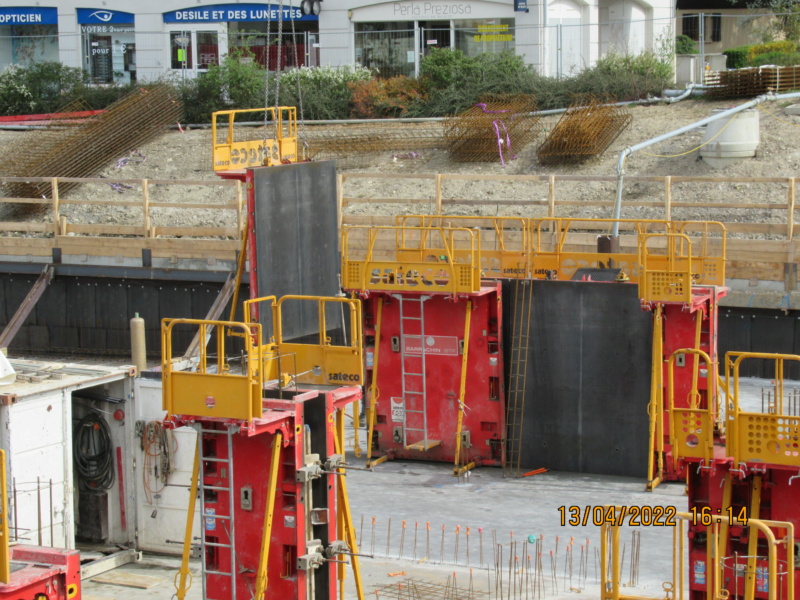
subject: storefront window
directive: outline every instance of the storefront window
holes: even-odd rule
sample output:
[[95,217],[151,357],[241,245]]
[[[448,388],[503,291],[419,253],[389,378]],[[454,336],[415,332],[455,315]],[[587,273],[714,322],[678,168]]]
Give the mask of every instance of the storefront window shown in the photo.
[[171,63],[171,69],[193,69],[192,56],[191,32],[187,31],[183,32],[170,32]]
[[135,39],[134,28],[134,15],[128,12],[87,9],[77,9],[77,15],[81,30],[83,50],[83,66],[89,73],[94,83],[102,84],[117,83],[130,83],[136,81]]
[[197,38],[198,52],[198,69],[208,69],[211,65],[215,65],[219,64],[219,44],[217,32],[201,31],[196,34]]
[[0,68],[10,64],[16,64],[22,66],[27,66],[37,62],[54,61],[59,61],[58,38],[58,20],[57,9],[53,8],[27,7],[0,7]]
[[262,66],[268,66],[271,71],[281,70],[298,66],[307,66],[319,64],[315,57],[319,52],[319,47],[312,47],[318,33],[318,22],[295,21],[293,34],[290,25],[284,22],[280,39],[283,46],[279,60],[278,53],[278,40],[277,23],[257,22],[229,22],[228,35],[230,51],[237,50],[243,57],[250,58]]
[[481,53],[499,53],[503,51],[515,51],[515,38],[514,19],[484,19],[482,20],[463,20],[455,21],[455,47],[469,56],[474,56]]
[[355,58],[357,63],[372,69],[376,69],[380,77],[391,77],[399,75],[413,76],[415,71],[414,22],[389,22],[385,23],[355,23]]

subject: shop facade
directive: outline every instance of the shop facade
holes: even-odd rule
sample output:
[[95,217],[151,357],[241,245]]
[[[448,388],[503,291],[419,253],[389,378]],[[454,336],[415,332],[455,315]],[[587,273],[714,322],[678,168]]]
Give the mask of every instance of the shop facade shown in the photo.
[[523,0],[404,0],[393,2],[376,2],[372,0],[325,0],[320,23],[323,62],[330,64],[360,64],[390,75],[413,75],[419,73],[420,61],[434,48],[455,48],[469,55],[487,52],[511,51],[522,57],[542,75],[567,76],[593,64],[599,56],[611,51],[636,53],[655,49],[662,40],[671,40],[674,35],[674,3],[662,0],[555,0],[535,2]]
[[472,56],[484,52],[513,51],[544,75],[567,76],[591,64],[608,51],[636,53],[675,37],[675,5],[666,0],[497,0],[405,0],[377,2],[373,0],[323,0],[319,15],[301,13],[299,0],[281,3],[223,2],[200,0],[142,0],[124,6],[131,12],[110,9],[103,0],[60,0],[47,7],[23,6],[0,8],[0,66],[54,60],[87,70],[95,84],[141,82],[168,77],[196,77],[233,51],[244,61],[254,61],[275,70],[306,66],[362,64],[385,76],[418,74],[421,60],[435,48],[454,48]]

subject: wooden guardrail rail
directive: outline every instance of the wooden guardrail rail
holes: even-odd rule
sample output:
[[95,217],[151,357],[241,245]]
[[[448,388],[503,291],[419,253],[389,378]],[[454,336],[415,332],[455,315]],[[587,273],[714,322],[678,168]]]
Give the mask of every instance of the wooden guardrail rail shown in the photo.
[[[796,187],[800,178],[779,177],[626,176],[621,218],[704,220],[703,214],[714,211],[725,217],[713,216],[707,220],[721,221],[728,232],[727,253],[727,278],[783,282],[787,292],[797,289],[797,264],[800,259],[800,248],[794,238],[797,231],[795,220]],[[550,175],[411,174],[394,173],[348,173],[339,175],[338,199],[341,225],[394,225],[395,214],[419,212],[422,204],[430,214],[446,214],[456,207],[488,208],[492,216],[559,217],[579,218],[579,208],[592,209],[605,219],[611,216],[614,203],[614,192],[597,191],[597,200],[574,200],[570,189],[576,185],[605,184],[612,191],[617,181],[615,176]],[[366,179],[387,181],[383,189],[391,189],[390,180],[414,180],[420,182],[418,198],[368,197],[356,194],[347,183]],[[448,185],[453,182],[494,181],[501,185],[523,185],[529,197],[521,201],[504,196],[502,190],[495,190],[490,199],[464,198],[464,185]],[[770,186],[768,201],[735,202],[728,199],[745,193],[749,186]],[[400,205],[389,215],[375,215],[372,211],[358,212],[351,209],[358,205]],[[596,237],[574,234],[570,241],[578,251],[593,251]],[[730,187],[725,201],[708,201],[703,185]],[[633,200],[628,192],[659,199]],[[641,185],[656,186],[657,190],[641,192]],[[751,211],[747,216],[741,211]]]
[[[0,211],[7,214],[9,204],[39,205],[38,209],[31,207],[31,220],[0,220],[0,255],[51,256],[53,249],[58,248],[64,254],[98,256],[116,256],[139,257],[143,249],[150,249],[153,258],[213,258],[222,260],[235,259],[245,222],[245,202],[241,182],[226,180],[180,180],[81,178],[36,178],[0,177],[0,183],[24,181],[50,183],[51,197],[41,199],[19,198],[0,198]],[[154,225],[153,209],[195,209],[229,211],[233,213],[230,226],[184,226]],[[106,206],[108,209],[137,207],[142,210],[138,222],[123,225],[108,223],[91,224],[71,223],[63,213],[64,206]],[[156,186],[196,186],[221,188],[219,201],[206,203],[151,201],[151,193]],[[98,184],[124,187],[126,192],[119,200],[59,198],[59,185],[65,183]]]

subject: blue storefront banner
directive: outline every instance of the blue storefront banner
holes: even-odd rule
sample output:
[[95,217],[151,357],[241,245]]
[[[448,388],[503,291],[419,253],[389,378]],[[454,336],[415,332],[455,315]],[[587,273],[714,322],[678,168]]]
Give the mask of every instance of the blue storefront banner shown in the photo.
[[514,11],[517,12],[528,12],[528,9],[527,0],[514,0]]
[[95,25],[116,24],[134,24],[134,14],[128,12],[100,9],[95,9],[77,8],[77,14],[78,24],[85,25],[91,24]]
[[[253,22],[278,21],[280,17],[281,7],[273,4],[221,4],[190,8],[163,13],[163,19],[165,23],[195,23],[218,22]],[[292,18],[296,21],[318,21],[318,15],[303,15],[299,8],[284,5],[282,13],[283,20],[288,21]]]
[[27,7],[0,7],[0,25],[58,25],[58,16],[56,8]]

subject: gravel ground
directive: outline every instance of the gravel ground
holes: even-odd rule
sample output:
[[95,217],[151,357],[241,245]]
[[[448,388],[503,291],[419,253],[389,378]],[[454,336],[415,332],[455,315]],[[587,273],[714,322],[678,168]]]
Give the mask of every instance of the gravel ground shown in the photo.
[[[543,166],[536,161],[536,148],[560,118],[556,115],[541,119],[543,133],[507,163],[451,163],[445,150],[420,150],[417,157],[407,158],[408,154],[387,152],[339,162],[340,172],[410,173],[529,174],[588,175],[613,176],[621,149],[709,116],[713,109],[730,107],[733,103],[689,100],[672,105],[633,106],[629,110],[634,119],[603,156],[581,165]],[[659,155],[684,154],[670,159],[637,152],[627,160],[626,174],[655,176],[676,175],[727,177],[789,177],[797,175],[800,167],[800,117],[783,115],[784,104],[768,103],[760,113],[761,142],[756,156],[717,170],[708,166],[694,149],[702,142],[702,128],[650,147],[646,152]],[[99,175],[111,179],[155,179],[216,180],[211,168],[210,129],[170,131],[129,157],[120,157]],[[786,186],[778,184],[733,184],[687,183],[674,185],[673,202],[720,202],[721,208],[675,208],[672,218],[734,221],[785,222],[785,212],[754,209],[731,211],[721,206],[727,202],[786,203]],[[519,200],[520,206],[451,207],[450,213],[545,216],[546,207],[524,205],[527,200],[547,200],[547,182],[506,183],[494,181],[446,181],[443,185],[443,197],[485,200]],[[433,187],[431,181],[348,179],[343,195],[349,197],[412,198],[427,199],[421,204],[350,205],[346,210],[350,214],[388,214],[426,211]],[[152,226],[235,226],[234,211],[191,209],[153,208]],[[139,225],[142,221],[141,207],[64,205],[62,211],[70,223]],[[223,202],[234,196],[232,191],[210,186],[152,186],[150,201],[206,203]],[[623,218],[663,218],[663,210],[639,205],[644,201],[663,200],[663,183],[632,183],[625,187]],[[557,198],[575,201],[613,201],[615,194],[615,182],[564,182],[557,185]],[[138,187],[113,189],[109,184],[82,185],[67,197],[71,200],[112,200],[136,202],[142,197]],[[559,207],[558,216],[611,217],[608,207],[577,206]],[[0,146],[14,143],[20,132],[0,131]],[[310,137],[322,126],[308,127]],[[46,216],[33,216],[30,220],[46,220]]]

